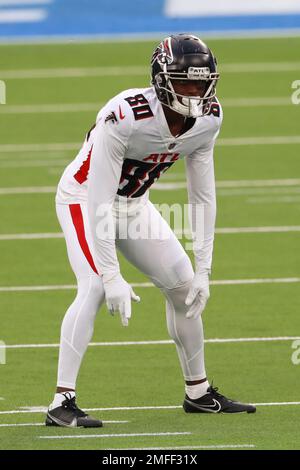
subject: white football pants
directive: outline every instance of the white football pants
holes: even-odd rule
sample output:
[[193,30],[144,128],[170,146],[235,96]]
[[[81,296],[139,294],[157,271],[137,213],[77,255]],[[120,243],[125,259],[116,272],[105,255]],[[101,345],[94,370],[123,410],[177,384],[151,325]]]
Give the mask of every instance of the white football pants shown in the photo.
[[[202,319],[186,319],[185,315],[187,311],[185,301],[193,275],[193,269],[189,258],[169,226],[151,202],[148,202],[137,216],[132,216],[127,218],[128,232],[132,231],[131,222],[142,231],[139,238],[133,236],[125,238],[124,233],[124,226],[117,222],[117,234],[116,245],[126,258],[143,273],[147,275],[166,297],[166,310],[167,324],[169,335],[175,342],[185,381],[201,380],[206,377],[204,362],[204,344]],[[75,299],[66,312],[62,325],[61,330],[57,386],[75,389],[76,381],[82,359],[93,334],[95,317],[100,307],[105,300],[102,279],[98,274],[93,259],[93,243],[89,225],[88,212],[86,204],[73,204],[69,205],[57,204],[57,215],[65,237],[70,264],[77,279],[78,291]],[[160,232],[149,238],[149,230],[160,226]]]

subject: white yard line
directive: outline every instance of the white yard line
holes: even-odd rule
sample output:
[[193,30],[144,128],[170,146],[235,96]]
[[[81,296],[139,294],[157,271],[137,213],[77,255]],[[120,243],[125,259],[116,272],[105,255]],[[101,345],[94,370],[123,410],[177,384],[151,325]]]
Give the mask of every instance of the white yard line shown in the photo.
[[[0,287],[0,292],[20,292],[42,291],[63,290],[71,290],[76,289],[76,285],[51,285],[49,286],[18,286],[4,287]],[[151,286],[152,288],[152,283]]]
[[56,160],[52,159],[53,160],[25,160],[19,161],[21,160],[1,161],[0,159],[0,168],[26,168],[43,167],[47,167],[47,172],[53,174],[58,175],[62,174],[62,169],[70,163],[71,159],[65,159],[61,158]]
[[270,179],[248,180],[220,180],[215,183],[218,188],[230,188],[253,187],[265,187],[296,186],[300,186],[300,178],[288,178],[286,179]]
[[[90,112],[97,112],[102,108],[105,103],[63,103],[23,105],[6,105],[0,107],[0,114],[33,114],[56,113]],[[228,108],[262,107],[293,106],[293,104],[290,97],[258,97],[256,98],[235,98],[222,100],[223,107]]]
[[[275,145],[300,144],[300,134],[295,136],[272,136],[252,137],[230,138],[221,138],[217,140],[216,145],[219,146],[238,146],[261,145]],[[67,150],[78,150],[82,147],[82,142],[66,142],[62,143],[55,143],[33,144],[0,144],[0,153],[20,153],[24,154],[24,152],[46,152],[51,151],[51,152]]]
[[[223,280],[213,280],[209,283],[214,286],[225,285],[242,285],[263,284],[300,283],[300,278],[296,277],[291,278],[269,278],[247,279]],[[39,286],[5,286],[0,287],[0,292],[27,292],[42,291],[65,290],[72,290],[76,289],[76,285],[44,285]],[[152,283],[148,282],[142,283],[134,283],[130,283],[132,287],[150,288],[155,287]]]
[[300,186],[298,187],[274,187],[260,188],[256,187],[250,188],[245,188],[237,189],[239,188],[228,189],[230,188],[222,189],[217,189],[217,197],[224,197],[247,196],[257,196],[262,195],[266,196],[276,195],[281,197],[283,195],[292,195],[300,193]]
[[[237,180],[234,182],[216,181],[218,197],[260,195],[279,195],[280,197],[284,194],[298,194],[300,191],[300,179],[290,179],[282,180],[253,180],[252,184],[246,180]],[[51,194],[56,193],[57,187],[55,186],[25,186],[23,187],[4,187],[0,188],[0,195],[25,194]],[[186,189],[186,181],[177,181],[175,182],[163,182],[155,183],[152,188],[154,190],[165,191],[169,191],[181,189]],[[55,159],[52,164],[56,164]]]
[[55,193],[57,189],[57,187],[51,187],[45,186],[47,187],[16,187],[4,188],[0,188],[0,195],[21,194],[42,194]]
[[276,196],[270,197],[264,196],[266,197],[261,196],[263,197],[250,197],[246,199],[246,203],[253,204],[284,204],[299,203],[300,201],[300,196]]
[[[43,422],[41,423],[20,423],[4,424],[0,424],[0,428],[3,427],[7,428],[8,427],[15,427],[34,426],[45,426],[45,423]],[[131,421],[123,420],[112,420],[114,421],[108,420],[110,421],[102,421],[104,425],[105,424],[125,424],[130,422]]]
[[[133,406],[125,407],[127,406],[117,407],[112,407],[106,408],[102,407],[88,408],[84,408],[84,411],[89,412],[94,412],[99,411],[103,412],[108,411],[137,411],[160,410],[172,410],[181,409],[183,405],[162,405],[160,406]],[[25,410],[21,409],[17,410],[10,410],[0,411],[0,415],[25,414],[40,413],[44,413],[47,411],[47,407],[32,407]],[[300,406],[300,401],[294,401],[292,402],[272,402],[252,403],[253,405],[258,406]]]
[[[34,114],[53,113],[86,112],[99,111],[105,103],[59,103],[57,104],[48,104],[26,105],[6,105],[0,107],[0,114]],[[279,102],[284,100],[282,100],[278,99],[278,105],[292,104],[290,100],[287,104],[286,99],[281,103]],[[1,77],[1,71],[0,74]]]
[[13,79],[38,79],[61,78],[67,78],[71,77],[75,78],[88,77],[111,77],[115,76],[119,77],[124,75],[131,76],[141,76],[149,74],[149,67],[141,66],[126,66],[122,67],[114,66],[92,67],[88,68],[52,68],[32,69],[6,70],[0,71],[0,76],[2,80]]
[[[144,66],[133,65],[123,67],[113,66],[109,66],[82,68],[55,68],[29,69],[1,70],[0,75],[0,79],[38,79],[78,77],[109,77],[125,75],[130,76],[147,76],[149,73],[149,66]],[[241,63],[221,64],[219,68],[221,73],[260,73],[271,72],[280,73],[291,72],[300,70],[300,62],[264,62],[254,63]]]
[[70,435],[52,436],[39,436],[40,439],[75,439],[104,438],[118,438],[131,437],[158,436],[162,437],[163,436],[167,436],[190,435],[193,433],[189,432],[161,432],[159,433],[135,433],[113,434],[90,434],[78,435],[74,434]]
[[[232,234],[265,233],[279,233],[300,232],[300,226],[263,226],[261,227],[232,227],[216,228],[215,233],[218,234]],[[63,239],[64,237],[63,232],[57,232],[53,233],[31,233],[9,234],[0,234],[0,241],[28,240],[53,239]],[[182,234],[182,229],[178,228],[173,230],[175,234]]]
[[[238,338],[221,338],[205,339],[204,342],[208,344],[240,343],[243,342],[261,342],[284,341],[291,341],[300,339],[300,336],[278,336],[274,337],[260,337]],[[173,340],[156,340],[134,341],[125,341],[103,342],[93,342],[89,343],[89,347],[105,347],[128,346],[167,345],[174,345]],[[59,348],[59,343],[45,343],[43,344],[12,344],[0,345],[0,351],[2,348],[9,349],[28,349],[51,348]]]
[[220,280],[213,280],[209,283],[212,285],[237,285],[258,284],[262,284],[283,283],[296,283],[300,282],[300,278],[295,277],[293,278],[266,278],[252,279]]
[[15,240],[27,240],[48,239],[57,239],[64,238],[63,233],[57,232],[59,233],[30,233],[24,234],[26,233],[20,234],[4,234],[0,235],[0,241]]
[[265,226],[261,227],[247,227],[225,228],[217,228],[215,231],[216,234],[229,234],[252,233],[277,233],[296,232],[300,231],[300,226]]
[[216,145],[219,146],[239,146],[262,145],[277,145],[296,144],[300,144],[300,136],[267,136],[265,137],[253,137],[231,138],[221,138],[217,140]]
[[[257,185],[255,180],[252,188],[250,185],[248,187],[241,185],[241,187],[236,186],[232,188],[224,186],[224,188],[217,183],[217,196],[222,197],[228,197],[244,195],[244,196],[253,195],[287,194],[292,194],[300,192],[300,187],[292,187],[298,185],[292,184],[287,183],[286,188],[284,184],[277,184],[275,183],[264,186],[258,182]],[[152,187],[153,190],[170,191],[182,189],[186,189],[187,186],[186,181],[181,181],[167,182],[163,181],[161,182],[156,182]]]
[[53,152],[70,150],[78,150],[82,147],[82,142],[77,143],[71,142],[67,142],[63,143],[52,143],[20,144],[0,144],[0,153],[19,153],[24,154],[24,152],[39,152],[43,153],[48,151]]

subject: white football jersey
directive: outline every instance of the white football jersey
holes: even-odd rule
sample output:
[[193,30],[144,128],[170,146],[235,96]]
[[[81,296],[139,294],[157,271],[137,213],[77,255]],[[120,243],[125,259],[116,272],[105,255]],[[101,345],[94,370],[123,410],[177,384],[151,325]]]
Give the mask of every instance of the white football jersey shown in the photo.
[[[122,200],[128,214],[134,212],[147,201],[150,186],[179,159],[186,157],[187,181],[190,202],[207,204],[205,239],[207,254],[198,253],[200,260],[210,268],[214,227],[215,193],[213,167],[213,147],[222,122],[222,112],[219,102],[215,100],[208,115],[195,119],[193,125],[184,133],[175,137],[171,134],[160,102],[153,87],[141,89],[131,89],[124,91],[113,98],[100,110],[95,124],[87,135],[84,143],[76,158],[65,169],[58,186],[56,201],[61,204],[90,203],[90,213],[95,213],[100,204],[114,204],[118,211],[122,213]],[[101,240],[98,251],[102,268],[113,271],[113,265],[117,262],[114,255],[110,262],[101,256]],[[103,244],[102,251],[107,249]]]

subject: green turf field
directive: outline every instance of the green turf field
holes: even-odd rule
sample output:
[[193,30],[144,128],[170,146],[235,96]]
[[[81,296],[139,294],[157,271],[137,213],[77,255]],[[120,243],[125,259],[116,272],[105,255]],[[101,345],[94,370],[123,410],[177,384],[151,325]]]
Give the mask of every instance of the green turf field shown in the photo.
[[[6,364],[0,365],[0,449],[14,449],[209,448],[299,449],[300,389],[300,366],[292,363],[292,337],[300,336],[300,106],[291,104],[292,82],[300,78],[300,38],[209,41],[218,59],[222,75],[218,95],[224,106],[224,124],[215,153],[218,194],[218,214],[210,301],[203,317],[207,340],[226,339],[230,341],[207,341],[206,360],[208,376],[227,396],[258,404],[256,415],[185,415],[180,407],[183,397],[183,383],[174,344],[91,345],[84,360],[78,383],[78,400],[81,407],[96,409],[92,414],[105,420],[104,428],[99,430],[50,429],[43,426],[44,412],[27,407],[47,407],[55,389],[60,324],[66,309],[74,297],[74,278],[68,263],[63,238],[53,238],[60,230],[55,214],[54,191],[63,168],[75,155],[101,104],[113,95],[126,88],[149,86],[148,62],[155,42],[134,43],[0,46],[0,79],[5,80],[7,88],[7,105],[0,105],[0,189],[1,218],[0,235],[1,262],[0,277],[0,339],[12,347],[6,350]],[[128,342],[168,340],[162,294],[152,286],[138,286],[148,280],[121,258],[124,278],[138,285],[135,290],[143,301],[133,307],[133,316],[127,329],[122,328],[119,318],[111,318],[103,308],[98,315],[93,342]],[[186,203],[184,164],[179,161],[159,183],[174,183],[152,191],[151,198],[155,203]],[[41,290],[16,290],[21,286],[46,286]],[[18,239],[17,234],[39,234],[26,239]],[[51,290],[49,286],[66,286]]]

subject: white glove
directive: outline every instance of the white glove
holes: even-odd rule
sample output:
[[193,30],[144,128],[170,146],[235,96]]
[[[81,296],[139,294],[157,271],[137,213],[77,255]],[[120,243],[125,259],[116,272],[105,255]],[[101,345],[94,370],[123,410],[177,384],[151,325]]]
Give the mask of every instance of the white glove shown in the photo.
[[208,271],[200,271],[195,273],[194,277],[187,296],[185,302],[186,305],[190,307],[186,314],[186,318],[190,318],[195,319],[201,315],[206,305],[206,303],[210,295],[209,288],[209,275]]
[[107,307],[110,313],[113,315],[117,312],[119,312],[121,317],[121,321],[123,326],[128,326],[128,320],[131,316],[131,300],[138,302],[140,301],[140,297],[135,294],[132,288],[123,278],[120,273],[118,273],[112,276],[107,275],[103,275],[103,281],[105,293]]

